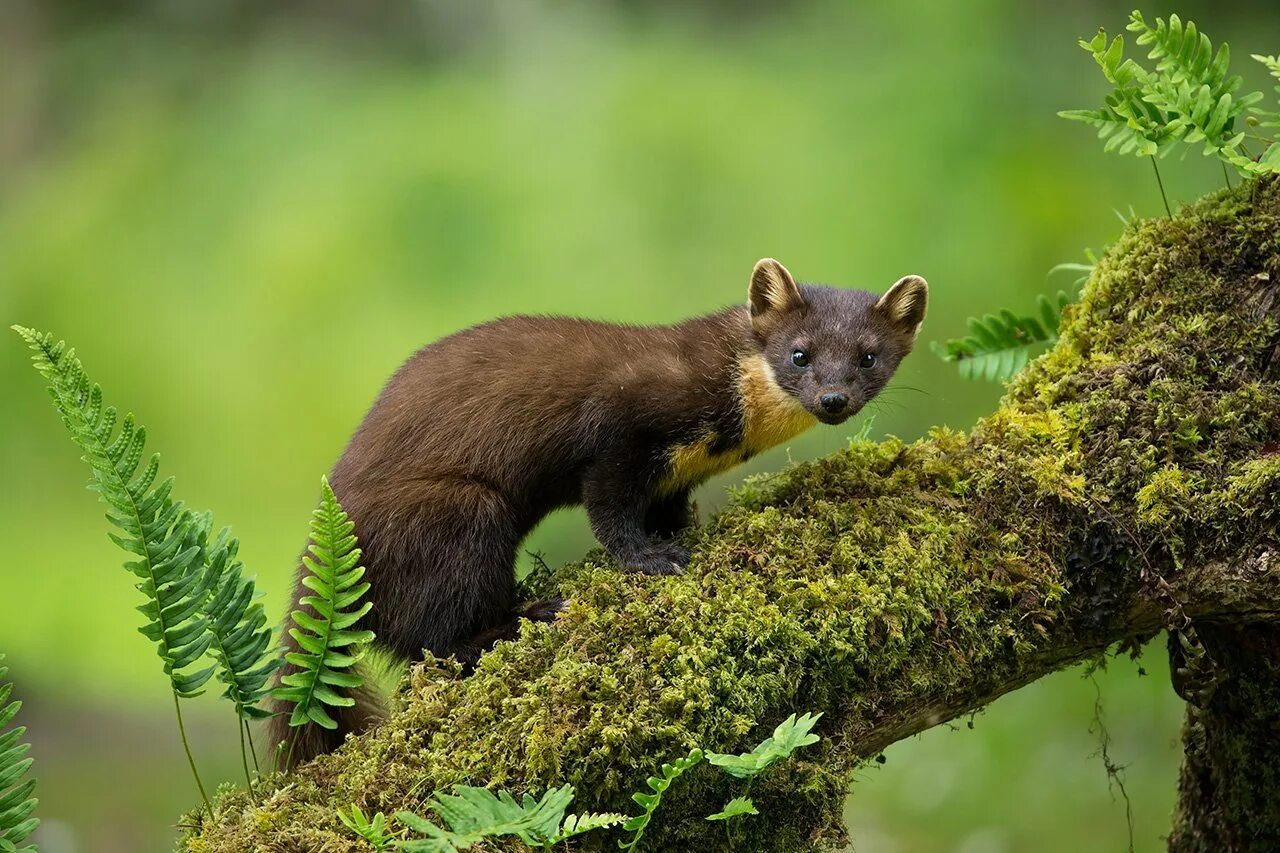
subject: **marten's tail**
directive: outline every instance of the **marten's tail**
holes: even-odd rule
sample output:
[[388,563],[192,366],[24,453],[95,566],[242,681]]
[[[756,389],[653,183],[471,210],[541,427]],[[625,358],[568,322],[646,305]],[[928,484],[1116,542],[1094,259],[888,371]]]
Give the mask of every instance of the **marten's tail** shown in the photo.
[[[294,728],[289,722],[293,707],[291,703],[274,699],[271,708],[274,714],[267,722],[268,738],[275,767],[280,770],[290,770],[320,755],[333,751],[344,742],[348,734],[358,734],[381,722],[387,715],[385,701],[366,662],[358,662],[353,669],[363,680],[362,686],[357,688],[333,688],[354,701],[352,706],[325,706],[325,711],[337,724],[336,729],[327,729],[311,721]],[[283,633],[286,653],[299,652],[297,644],[286,627]],[[287,663],[277,674],[277,684],[286,676],[299,671],[299,667]]]

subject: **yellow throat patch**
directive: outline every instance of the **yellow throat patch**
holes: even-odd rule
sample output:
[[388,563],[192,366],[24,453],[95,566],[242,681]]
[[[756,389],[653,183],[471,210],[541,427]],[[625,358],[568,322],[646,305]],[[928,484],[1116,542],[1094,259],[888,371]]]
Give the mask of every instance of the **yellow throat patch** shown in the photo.
[[794,398],[778,385],[772,369],[760,354],[743,358],[739,363],[739,390],[743,405],[744,424],[742,444],[717,454],[710,450],[717,436],[709,434],[692,443],[673,447],[670,452],[670,469],[661,484],[661,490],[668,493],[696,486],[711,476],[731,469],[750,456],[771,448],[796,436],[817,423],[817,419]]

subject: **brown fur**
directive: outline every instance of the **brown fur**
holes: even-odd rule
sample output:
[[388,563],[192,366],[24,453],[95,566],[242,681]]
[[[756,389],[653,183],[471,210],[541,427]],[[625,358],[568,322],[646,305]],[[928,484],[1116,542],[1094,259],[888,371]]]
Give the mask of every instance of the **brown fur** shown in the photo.
[[[816,422],[841,423],[877,393],[912,346],[924,309],[924,282],[896,287],[909,300],[860,291],[797,285],[782,265],[767,259],[753,270],[748,304],[668,326],[639,327],[555,317],[510,317],[459,332],[421,349],[390,379],[333,470],[330,484],[356,525],[375,606],[361,626],[376,631],[378,644],[404,658],[417,658],[424,650],[471,665],[495,640],[515,635],[515,616],[552,620],[561,602],[542,602],[516,614],[513,567],[519,542],[555,508],[583,503],[598,540],[627,568],[650,573],[678,572],[690,556],[688,550],[662,537],[673,537],[690,524],[689,492],[708,477],[792,436]],[[343,713],[337,733],[314,733],[293,748],[295,763],[337,746],[346,733],[366,728],[378,713],[366,701]],[[839,392],[848,405],[833,413],[821,400]],[[811,363],[802,369],[792,362],[797,347],[804,347]],[[274,718],[276,741],[289,736],[284,718]],[[864,352],[878,353],[874,368],[858,368]]]

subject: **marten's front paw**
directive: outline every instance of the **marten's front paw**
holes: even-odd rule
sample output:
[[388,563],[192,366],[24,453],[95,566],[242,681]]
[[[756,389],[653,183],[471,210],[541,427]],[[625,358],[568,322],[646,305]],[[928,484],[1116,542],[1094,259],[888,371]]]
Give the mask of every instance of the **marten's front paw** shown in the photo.
[[691,550],[668,542],[641,553],[630,557],[624,561],[628,569],[648,574],[660,575],[665,574],[679,574],[690,560]]

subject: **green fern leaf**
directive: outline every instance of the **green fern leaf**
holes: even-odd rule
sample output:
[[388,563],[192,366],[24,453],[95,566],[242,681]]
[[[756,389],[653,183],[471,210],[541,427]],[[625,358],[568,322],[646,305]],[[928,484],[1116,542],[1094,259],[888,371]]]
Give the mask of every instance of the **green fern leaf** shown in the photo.
[[964,338],[931,343],[931,348],[941,359],[957,363],[961,376],[970,379],[1006,382],[1027,365],[1032,354],[1056,342],[1063,311],[1072,299],[1061,290],[1054,298],[1042,295],[1038,298],[1036,315],[1016,315],[1006,309],[998,315],[988,315],[983,318],[972,318],[968,321],[971,334]]
[[[1236,129],[1239,120],[1252,111],[1251,122],[1274,119],[1280,126],[1280,115],[1259,110],[1254,106],[1263,96],[1258,92],[1238,94],[1243,78],[1230,74],[1230,49],[1225,43],[1215,49],[1210,39],[1191,21],[1184,22],[1175,15],[1148,23],[1139,11],[1132,12],[1127,29],[1136,34],[1137,45],[1148,47],[1147,58],[1157,62],[1153,72],[1125,56],[1122,35],[1109,40],[1105,30],[1079,45],[1090,52],[1113,88],[1101,110],[1068,110],[1058,115],[1095,126],[1106,151],[1141,156],[1165,155],[1175,144],[1201,145],[1204,156],[1216,156],[1245,175],[1257,175],[1276,170],[1274,164],[1280,153],[1252,159],[1242,150],[1246,134]],[[1268,57],[1254,57],[1267,64]]]
[[455,784],[452,794],[437,793],[427,804],[438,813],[448,827],[444,829],[411,812],[398,812],[396,817],[412,830],[427,837],[400,843],[400,849],[424,851],[449,851],[466,848],[487,838],[517,836],[528,846],[549,846],[572,836],[614,824],[624,819],[622,815],[589,815],[565,817],[565,811],[574,798],[574,788],[569,785],[547,790],[540,799],[526,794],[519,803],[506,791],[493,792],[485,788]]
[[453,833],[464,838],[479,839],[512,835],[518,836],[527,844],[541,844],[557,836],[564,813],[575,795],[572,786],[550,789],[538,800],[526,794],[520,804],[506,791],[493,792],[485,788],[461,785],[454,785],[453,794],[437,794],[428,805],[442,817]]
[[183,698],[199,695],[215,668],[190,669],[206,652],[213,640],[201,608],[216,578],[204,569],[204,542],[208,532],[209,517],[194,513],[171,497],[173,478],[155,484],[159,468],[159,455],[152,455],[145,468],[139,471],[145,444],[145,430],[128,414],[116,428],[116,409],[104,406],[100,387],[89,381],[73,351],[47,334],[17,326],[13,327],[31,346],[35,368],[50,381],[50,393],[67,429],[93,470],[91,486],[109,506],[108,519],[119,532],[111,534],[112,541],[139,559],[127,561],[125,567],[135,575],[146,602],[138,608],[146,623],[138,630],[154,642],[174,691]]
[[1121,35],[1109,40],[1105,30],[1101,29],[1092,40],[1079,42],[1080,46],[1091,54],[1106,78],[1114,87],[1101,110],[1063,110],[1057,115],[1070,120],[1081,121],[1096,127],[1105,151],[1140,156],[1163,155],[1177,139],[1168,129],[1168,116],[1143,98],[1144,91],[1151,85],[1151,75],[1133,60],[1124,58],[1124,41]]
[[[1257,54],[1252,54],[1251,57],[1265,66],[1268,71],[1276,80],[1280,81],[1280,56],[1268,56]],[[1278,86],[1276,91],[1280,92],[1280,86]]]
[[759,812],[750,798],[745,796],[736,798],[727,803],[723,810],[705,818],[709,821],[719,821],[730,820],[747,815],[757,815]]
[[551,843],[558,843],[572,837],[596,830],[608,828],[623,823],[628,817],[618,813],[587,813],[580,815],[571,814],[565,817],[558,833]]
[[218,665],[218,678],[225,686],[223,696],[234,704],[237,714],[244,720],[265,719],[271,713],[259,706],[270,692],[269,678],[283,663],[273,645],[273,634],[253,580],[243,576],[243,565],[237,558],[239,543],[225,527],[206,548],[206,570],[215,578],[213,591],[203,607],[213,641],[210,649]]
[[[1280,127],[1280,112],[1255,107],[1251,111],[1257,116],[1256,123],[1261,126],[1273,128]],[[1270,56],[1254,54],[1250,56],[1255,60],[1264,65],[1272,77],[1280,82],[1280,56]],[[1276,85],[1274,91],[1280,101],[1280,85]]]
[[806,714],[798,718],[794,713],[775,728],[773,734],[748,753],[734,754],[706,753],[708,761],[728,774],[737,778],[753,778],[775,763],[789,758],[797,749],[817,742],[821,738],[810,731],[821,717],[821,715]]
[[1094,38],[1088,41],[1080,40],[1078,43],[1081,48],[1091,53],[1107,80],[1116,86],[1124,89],[1139,87],[1146,82],[1149,76],[1148,72],[1131,59],[1124,58],[1124,39],[1120,35],[1109,40],[1105,29],[1100,28]]
[[1148,25],[1140,11],[1134,10],[1131,14],[1127,30],[1137,33],[1136,44],[1150,47],[1148,58],[1157,61],[1156,72],[1165,75],[1173,84],[1190,83],[1209,86],[1212,100],[1217,100],[1221,95],[1235,92],[1243,83],[1238,75],[1228,75],[1230,60],[1229,46],[1223,43],[1216,53],[1208,36],[1198,30],[1195,22],[1187,21],[1185,26],[1175,13],[1166,20],[1157,17],[1154,26]]
[[351,629],[372,607],[370,601],[357,605],[371,585],[361,581],[365,570],[359,563],[361,552],[357,546],[353,523],[340,505],[326,478],[322,480],[321,504],[313,513],[310,544],[303,562],[309,573],[301,582],[315,594],[302,598],[300,603],[312,609],[315,616],[299,609],[292,612],[290,634],[297,642],[300,650],[286,655],[286,659],[299,669],[281,678],[281,685],[272,691],[274,697],[293,704],[290,725],[295,727],[313,723],[329,729],[337,729],[337,724],[324,707],[349,707],[355,702],[340,691],[344,688],[359,688],[364,681],[351,668],[361,657],[374,636],[372,631]]
[[[36,783],[33,779],[25,779],[33,760],[26,756],[31,746],[19,742],[27,730],[21,725],[5,731],[15,718],[21,706],[21,701],[9,701],[12,693],[12,683],[0,684],[0,850],[22,853],[34,853],[34,846],[19,847],[35,830],[40,821],[32,816],[39,802],[32,796]],[[8,667],[0,663],[0,680],[8,674]]]
[[[575,794],[573,787],[568,785],[548,790],[540,799],[526,794],[519,803],[508,792],[455,784],[452,794],[436,794],[427,805],[438,813],[448,828],[442,828],[411,812],[400,812],[395,816],[410,829],[426,837],[398,843],[396,848],[423,853],[446,853],[466,849],[486,839],[507,836],[518,836],[527,846],[550,847],[569,838],[622,823],[627,817],[615,813],[564,815]],[[339,814],[343,822],[367,839],[372,830],[370,823],[354,806],[350,815]]]
[[396,849],[407,851],[411,853],[455,853],[459,850],[466,850],[479,840],[463,838],[436,825],[412,812],[400,811],[395,813],[396,819],[414,832],[426,837],[396,843]]
[[694,748],[687,756],[669,764],[663,764],[660,770],[661,775],[648,777],[646,784],[652,793],[637,792],[632,795],[632,800],[642,807],[643,813],[631,817],[623,823],[622,828],[634,834],[628,841],[619,841],[619,848],[624,849],[633,849],[640,841],[655,812],[661,804],[664,795],[674,780],[702,761],[704,756],[702,750]]
[[1216,96],[1209,84],[1187,82],[1171,83],[1166,80],[1157,80],[1143,95],[1144,99],[1164,111],[1169,117],[1165,128],[1171,137],[1187,144],[1202,144],[1204,156],[1218,156],[1231,163],[1230,156],[1237,152],[1245,138],[1245,134],[1234,130],[1236,120],[1261,98],[1260,93],[1251,93],[1243,98],[1235,98],[1226,92]]
[[337,813],[340,820],[347,828],[370,844],[374,849],[379,851],[389,849],[394,839],[388,832],[385,815],[380,811],[371,818],[367,817],[358,805],[353,804],[347,812],[338,808]]
[[[210,543],[211,516],[192,512],[172,498],[173,477],[154,486],[159,470],[159,454],[153,455],[139,474],[146,433],[128,414],[116,429],[116,409],[104,406],[100,386],[89,381],[73,351],[47,334],[14,326],[34,351],[34,367],[51,382],[50,392],[68,430],[93,469],[93,487],[111,508],[108,518],[120,532],[108,534],[119,547],[140,558],[125,564],[139,579],[138,587],[148,599],[138,609],[147,621],[139,631],[154,641],[174,689],[183,697],[198,695],[215,670],[226,687],[223,695],[234,703],[238,714],[247,719],[266,716],[256,705],[265,696],[267,679],[277,666],[265,613],[256,599],[253,581],[242,577],[242,566],[235,558],[239,545],[226,528]],[[216,665],[193,671],[187,669],[210,651]]]

